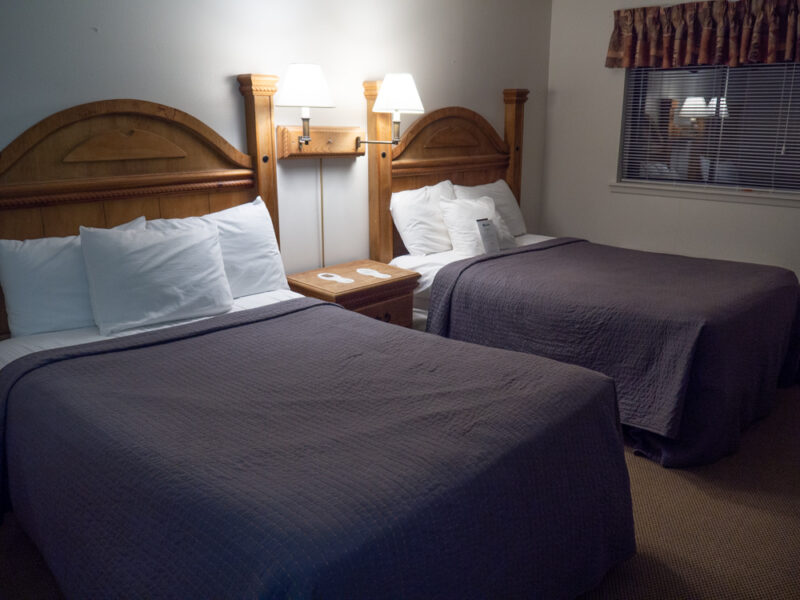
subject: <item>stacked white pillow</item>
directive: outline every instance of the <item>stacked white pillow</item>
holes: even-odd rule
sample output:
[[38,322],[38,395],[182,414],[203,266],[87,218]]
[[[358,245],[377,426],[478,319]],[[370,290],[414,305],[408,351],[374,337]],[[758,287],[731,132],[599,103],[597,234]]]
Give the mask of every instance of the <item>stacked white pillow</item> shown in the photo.
[[447,180],[435,185],[393,193],[390,202],[390,211],[397,230],[409,254],[414,255],[424,255],[452,250],[452,245],[440,206],[440,198],[455,199],[453,183]]
[[492,183],[473,186],[454,185],[455,197],[459,199],[474,199],[484,197],[489,197],[494,201],[497,212],[501,216],[512,236],[518,236],[526,233],[525,222],[518,203],[512,191],[504,179],[499,179]]
[[0,239],[0,280],[5,296],[11,333],[14,337],[97,325],[104,335],[142,326],[218,314],[229,310],[235,297],[288,288],[283,265],[269,214],[262,200],[258,198],[252,202],[204,216],[181,219],[159,219],[145,223],[144,216],[112,230],[81,227],[81,236],[20,241]]
[[252,202],[199,217],[191,217],[180,219],[160,219],[147,221],[147,230],[170,231],[178,231],[193,227],[200,223],[214,224],[218,229],[226,275],[234,298],[280,289],[288,289],[284,268],[270,216],[262,200],[258,198]]
[[[87,278],[79,236],[31,239],[23,241],[11,240],[0,240],[0,284],[4,293],[10,333],[13,337],[93,326],[94,322]],[[145,217],[140,217],[130,222],[119,226],[115,230],[145,230]]]
[[[501,249],[515,247],[514,237],[526,233],[525,223],[517,201],[505,180],[500,179],[492,183],[473,186],[454,185],[448,180],[435,185],[391,194],[390,210],[394,223],[410,255],[424,255],[454,250],[458,253],[473,256],[484,251],[476,220],[482,218],[489,219]],[[492,203],[491,209],[487,200]]]
[[489,196],[472,199],[440,199],[440,205],[445,223],[453,246],[454,251],[465,256],[475,256],[485,252],[477,222],[481,219],[487,219],[492,223],[500,249],[515,248],[515,241],[503,219],[496,210],[494,201]]
[[94,320],[103,336],[133,328],[186,319],[203,317],[227,312],[232,307],[233,299],[225,271],[217,226],[206,223],[196,223],[184,229],[163,231],[154,230],[116,231],[80,227],[81,243],[88,278]]

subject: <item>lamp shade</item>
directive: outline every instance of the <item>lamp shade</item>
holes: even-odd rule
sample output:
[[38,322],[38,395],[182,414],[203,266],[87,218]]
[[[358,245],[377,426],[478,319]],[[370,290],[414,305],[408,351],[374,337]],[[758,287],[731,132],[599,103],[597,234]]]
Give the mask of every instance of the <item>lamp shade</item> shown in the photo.
[[709,114],[713,114],[713,112],[709,111],[708,106],[705,101],[704,97],[695,96],[693,97],[687,97],[682,106],[679,113],[679,117],[692,118],[696,118],[709,116]]
[[386,113],[424,113],[424,109],[412,76],[408,73],[390,73],[385,76],[373,107],[373,112]]
[[280,82],[275,98],[275,105],[280,106],[309,107],[318,107],[331,108],[333,104],[329,89],[320,66],[315,64],[293,63],[288,66],[285,76]]
[[708,106],[708,110],[711,115],[715,115],[722,119],[730,117],[729,115],[726,98],[721,96],[720,98],[714,97],[709,102]]

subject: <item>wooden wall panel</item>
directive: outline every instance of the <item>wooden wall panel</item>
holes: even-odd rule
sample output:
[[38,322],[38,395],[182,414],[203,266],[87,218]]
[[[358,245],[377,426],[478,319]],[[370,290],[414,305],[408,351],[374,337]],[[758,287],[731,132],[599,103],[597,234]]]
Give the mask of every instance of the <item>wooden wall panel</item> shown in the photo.
[[102,228],[106,226],[104,208],[101,202],[85,203],[74,205],[62,205],[42,207],[42,217],[45,237],[59,237],[79,234],[79,226],[97,227]]
[[26,208],[3,211],[0,215],[0,239],[16,239],[21,240],[38,238],[44,236],[44,229],[42,219],[41,208]]
[[158,197],[140,198],[112,200],[104,202],[105,220],[105,227],[113,227],[128,222],[140,216],[144,216],[148,219],[155,219],[160,217],[160,203]]

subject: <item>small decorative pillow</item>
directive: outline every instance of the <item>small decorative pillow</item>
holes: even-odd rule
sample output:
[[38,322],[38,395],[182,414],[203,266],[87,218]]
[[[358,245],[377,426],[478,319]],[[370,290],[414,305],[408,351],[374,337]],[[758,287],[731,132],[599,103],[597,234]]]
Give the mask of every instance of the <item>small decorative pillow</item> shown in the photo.
[[200,217],[190,217],[182,219],[159,219],[147,221],[147,230],[164,231],[178,231],[191,228],[200,223],[214,224],[218,229],[226,275],[234,298],[280,289],[288,289],[284,268],[270,216],[261,198],[256,198],[253,202],[237,206]]
[[[81,250],[80,237],[76,236],[40,238],[22,241],[12,240],[0,240],[0,284],[4,293],[10,333],[14,337],[94,326],[94,322],[85,267]],[[118,230],[145,229],[145,217],[139,217],[133,221],[117,226]]]
[[452,199],[440,198],[440,204],[443,215],[454,250],[460,254],[468,256],[474,256],[484,253],[484,248],[477,222],[481,219],[489,219],[494,226],[500,249],[511,248],[515,246],[515,242],[502,218],[496,211],[493,200],[487,197],[472,199]]
[[233,299],[226,275],[216,226],[205,223],[199,223],[193,227],[178,231],[112,231],[80,227],[81,245],[87,273],[94,319],[103,336],[133,328],[167,322],[214,315],[228,311],[232,307]]
[[454,186],[455,197],[461,199],[472,199],[487,196],[494,200],[497,212],[503,219],[512,236],[517,236],[526,233],[525,222],[518,203],[513,193],[505,180],[500,179],[492,183],[474,186]]
[[390,204],[390,211],[397,229],[409,254],[414,255],[424,255],[452,250],[452,246],[439,204],[439,197],[455,198],[452,182],[446,180],[435,185],[411,190],[393,193]]

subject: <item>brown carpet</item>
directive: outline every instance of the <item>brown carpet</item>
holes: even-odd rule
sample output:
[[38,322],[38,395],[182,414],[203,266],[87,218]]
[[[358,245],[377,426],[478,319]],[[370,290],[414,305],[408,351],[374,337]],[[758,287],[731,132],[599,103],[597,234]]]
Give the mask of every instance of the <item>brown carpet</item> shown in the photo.
[[[587,594],[582,599],[787,599],[800,598],[800,385],[781,392],[774,413],[748,430],[738,453],[707,467],[670,471],[626,451],[631,480],[638,549],[637,555],[611,572],[598,588]],[[9,514],[0,530],[0,599],[51,600],[61,598],[56,585],[37,551]]]

